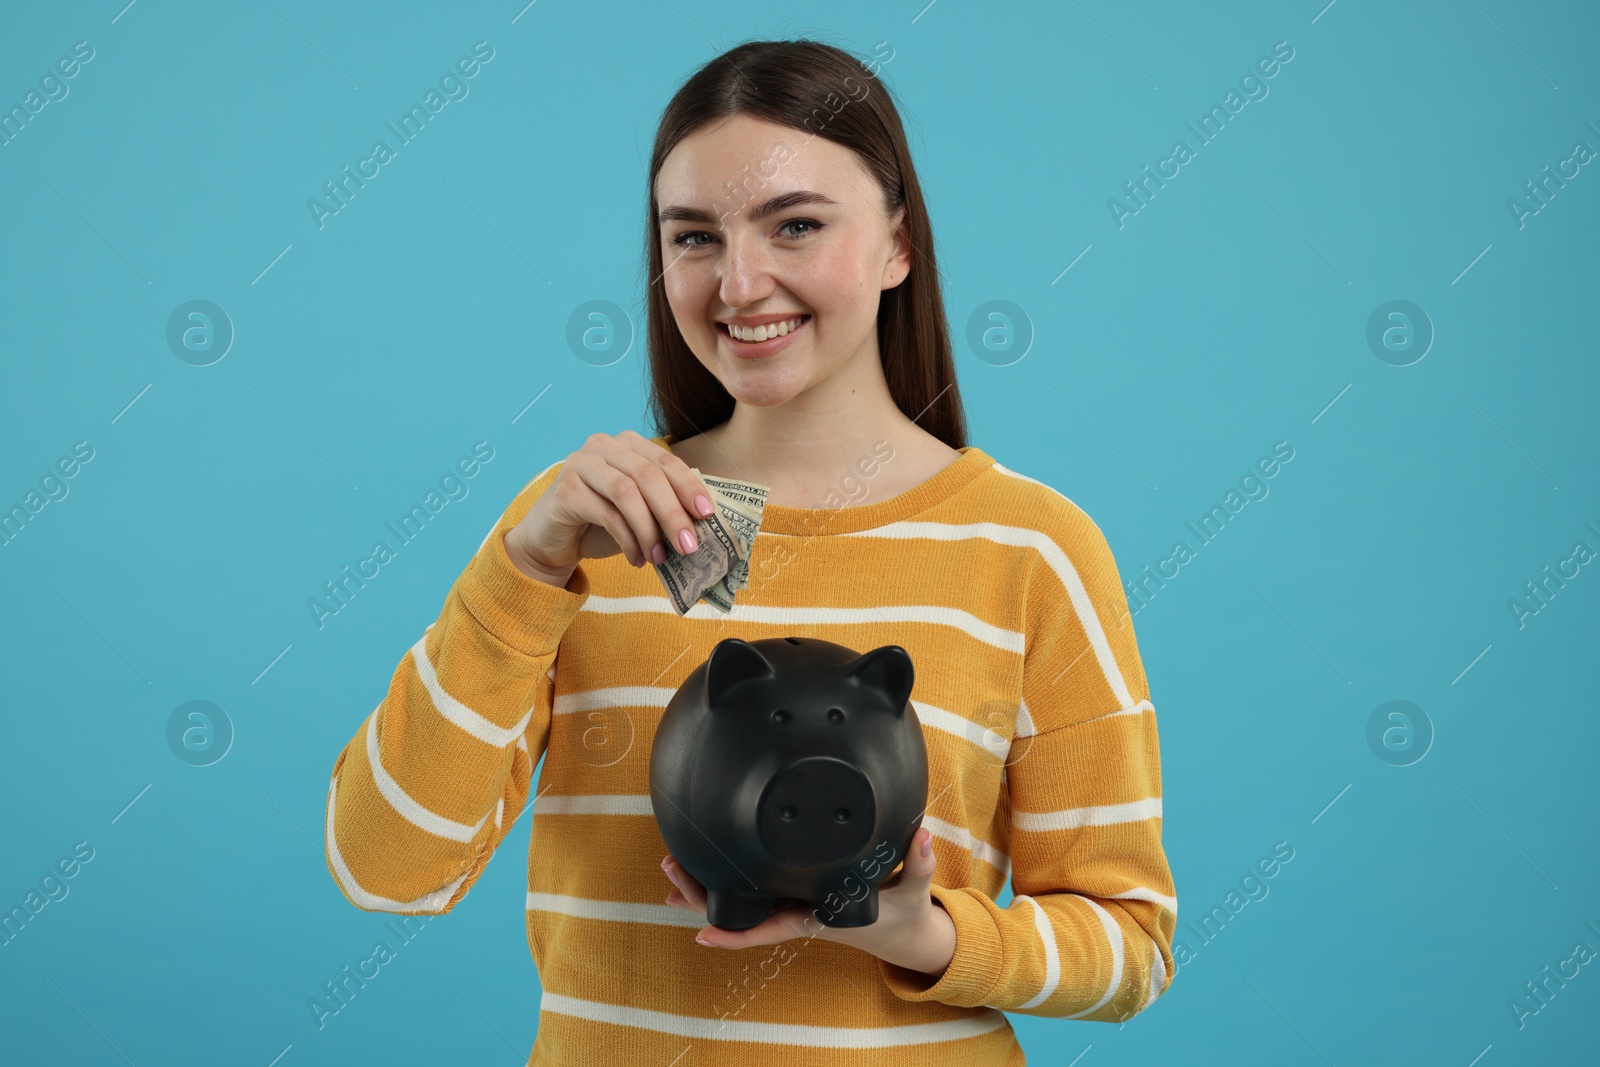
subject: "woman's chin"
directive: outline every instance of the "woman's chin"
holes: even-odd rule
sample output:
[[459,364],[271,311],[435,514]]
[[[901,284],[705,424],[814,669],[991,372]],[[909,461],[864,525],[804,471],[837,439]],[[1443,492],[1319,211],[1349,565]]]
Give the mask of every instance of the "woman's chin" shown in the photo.
[[787,402],[800,392],[799,385],[784,375],[776,375],[735,368],[734,373],[722,376],[721,381],[724,387],[738,403],[756,407],[773,407]]
[[802,391],[785,383],[772,388],[740,388],[729,391],[738,403],[750,406],[764,408],[777,407],[789,402]]

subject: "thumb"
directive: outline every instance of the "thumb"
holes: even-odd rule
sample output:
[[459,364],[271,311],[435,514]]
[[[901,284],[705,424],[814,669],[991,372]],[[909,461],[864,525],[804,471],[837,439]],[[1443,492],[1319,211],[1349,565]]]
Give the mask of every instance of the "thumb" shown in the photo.
[[936,868],[936,858],[932,849],[932,833],[925,827],[920,827],[912,840],[910,852],[905,861],[903,869],[904,881],[916,883],[925,888],[929,885]]

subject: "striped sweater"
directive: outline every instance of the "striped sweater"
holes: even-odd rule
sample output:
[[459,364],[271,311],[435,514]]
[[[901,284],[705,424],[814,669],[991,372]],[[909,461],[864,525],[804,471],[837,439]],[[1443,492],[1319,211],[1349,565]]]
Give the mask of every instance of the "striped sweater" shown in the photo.
[[[1160,766],[1155,716],[1116,564],[1100,529],[1068,498],[969,445],[953,463],[901,495],[864,505],[806,509],[768,505],[751,557],[750,582],[726,617],[703,603],[678,618],[650,568],[631,568],[622,556],[583,560],[564,589],[526,577],[510,563],[502,539],[560,472],[555,463],[518,493],[450,590],[437,619],[399,661],[383,697],[336,759],[327,796],[325,843],[331,877],[358,909],[405,914],[446,914],[464,897],[531,800],[526,932],[543,990],[530,1064],[654,1063],[822,1065],[1023,1064],[1024,1056],[1005,1013],[1117,1022],[1145,1009],[1171,984],[1177,898],[1161,839]],[[926,739],[929,769],[928,826],[938,863],[930,892],[955,924],[955,956],[938,980],[839,943],[808,937],[737,951],[696,944],[701,914],[662,903],[672,886],[658,865],[667,850],[652,814],[647,774],[654,728],[671,694],[721,639],[795,636],[821,637],[864,652],[888,643],[904,646],[917,668],[912,701]],[[1014,898],[1003,908],[995,901],[1010,876]]]

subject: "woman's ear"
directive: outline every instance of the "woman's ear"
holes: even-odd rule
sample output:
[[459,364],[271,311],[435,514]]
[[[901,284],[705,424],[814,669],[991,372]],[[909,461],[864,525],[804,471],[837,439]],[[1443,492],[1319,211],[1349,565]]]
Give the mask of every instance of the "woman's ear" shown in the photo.
[[885,265],[881,288],[885,290],[892,289],[901,284],[910,273],[911,265],[912,246],[909,231],[908,212],[903,204],[896,212],[890,221],[893,246],[890,256]]

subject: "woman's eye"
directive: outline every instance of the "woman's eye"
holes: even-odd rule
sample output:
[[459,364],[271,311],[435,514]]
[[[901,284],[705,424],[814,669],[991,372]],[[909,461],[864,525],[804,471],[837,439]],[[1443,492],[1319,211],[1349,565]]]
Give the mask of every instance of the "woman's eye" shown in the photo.
[[784,223],[779,230],[791,226],[803,226],[809,228],[801,233],[791,235],[794,237],[802,237],[821,228],[819,224],[810,220],[802,219],[796,219]]
[[675,237],[672,242],[675,246],[704,247],[703,244],[688,241],[687,238],[700,237],[709,237],[710,235],[700,231],[690,231]]

